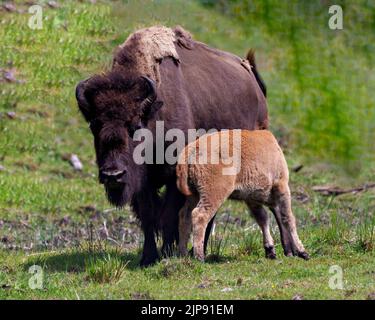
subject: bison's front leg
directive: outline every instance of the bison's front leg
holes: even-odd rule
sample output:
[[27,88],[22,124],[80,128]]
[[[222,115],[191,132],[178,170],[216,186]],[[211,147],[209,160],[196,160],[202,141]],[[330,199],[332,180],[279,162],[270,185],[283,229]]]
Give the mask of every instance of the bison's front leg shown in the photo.
[[160,224],[161,226],[163,239],[162,254],[165,257],[171,256],[173,254],[175,241],[178,241],[178,215],[179,211],[183,206],[185,201],[185,197],[178,191],[175,180],[173,178],[173,182],[169,183],[166,188],[166,192],[164,201],[160,217]]
[[144,243],[142,256],[140,264],[142,266],[148,266],[153,264],[160,259],[159,257],[155,240],[155,232],[157,228],[157,219],[156,219],[160,205],[160,200],[157,195],[156,191],[150,190],[145,190],[138,194],[133,198],[132,205],[134,211],[141,222],[141,226],[144,234]]

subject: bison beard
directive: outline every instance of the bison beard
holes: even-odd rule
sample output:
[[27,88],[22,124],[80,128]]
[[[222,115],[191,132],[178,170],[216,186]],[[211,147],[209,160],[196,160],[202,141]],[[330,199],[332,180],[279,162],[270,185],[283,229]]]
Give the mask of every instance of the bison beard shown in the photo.
[[122,207],[127,203],[129,202],[129,193],[128,186],[125,184],[120,184],[118,185],[113,186],[107,185],[105,185],[105,189],[108,200],[111,204],[116,206],[117,207]]
[[[105,175],[105,189],[109,201],[119,207],[129,203],[139,219],[144,233],[144,245],[141,264],[146,266],[155,262],[159,257],[154,236],[161,231],[163,241],[162,253],[167,256],[171,253],[178,238],[178,213],[184,202],[184,196],[177,190],[175,166],[166,164],[142,165],[135,164],[132,155],[136,142],[132,140],[132,134],[136,128],[148,128],[155,135],[155,121],[164,121],[165,131],[176,127],[186,134],[188,129],[263,129],[268,127],[268,117],[265,96],[266,88],[255,66],[254,56],[251,52],[245,60],[229,53],[214,49],[192,39],[188,32],[179,27],[173,30],[163,27],[152,27],[135,32],[119,49],[114,58],[113,65],[110,71],[81,82],[77,87],[76,94],[78,105],[84,117],[89,123],[94,137],[97,160],[100,175]],[[282,236],[285,242],[284,250],[288,251],[288,236],[284,229]],[[160,196],[159,189],[164,186],[165,190],[164,197]],[[210,227],[204,240],[207,244]]]

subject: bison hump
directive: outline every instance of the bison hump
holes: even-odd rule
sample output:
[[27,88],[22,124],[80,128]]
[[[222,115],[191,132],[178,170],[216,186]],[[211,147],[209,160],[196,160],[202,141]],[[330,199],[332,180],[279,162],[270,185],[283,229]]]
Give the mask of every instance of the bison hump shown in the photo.
[[160,80],[159,65],[164,58],[171,57],[178,64],[180,60],[176,48],[176,44],[191,50],[193,43],[191,35],[186,31],[182,27],[178,26],[174,29],[163,26],[152,26],[152,27],[141,29],[131,34],[122,45],[120,45],[114,60],[114,65],[126,65],[127,68],[131,68],[134,72],[148,76],[160,84]]

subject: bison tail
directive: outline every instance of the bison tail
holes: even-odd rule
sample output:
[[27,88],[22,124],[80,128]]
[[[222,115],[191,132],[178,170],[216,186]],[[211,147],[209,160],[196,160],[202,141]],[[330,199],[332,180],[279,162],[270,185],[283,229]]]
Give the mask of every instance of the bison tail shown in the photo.
[[192,194],[192,193],[188,185],[188,164],[186,163],[179,163],[176,168],[177,182],[177,187],[180,191],[180,192],[186,196],[188,196]]
[[254,49],[250,49],[247,54],[246,58],[249,62],[252,67],[252,70],[255,77],[259,86],[265,97],[267,96],[267,89],[264,81],[258,72],[255,59],[255,53]]
[[248,52],[246,58],[253,67],[256,68],[255,54],[255,50],[251,48]]

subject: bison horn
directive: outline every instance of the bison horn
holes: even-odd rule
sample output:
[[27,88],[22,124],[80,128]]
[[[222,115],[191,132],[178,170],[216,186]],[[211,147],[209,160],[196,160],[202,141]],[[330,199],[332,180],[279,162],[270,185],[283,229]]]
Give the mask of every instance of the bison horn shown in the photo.
[[76,90],[76,97],[78,104],[78,106],[82,113],[88,122],[89,114],[89,104],[85,95],[85,88],[87,83],[89,79],[87,79],[82,81],[77,85]]
[[149,93],[147,97],[144,101],[143,103],[145,107],[152,105],[156,99],[156,86],[155,81],[154,81],[146,76],[141,76],[142,79],[144,79],[148,87],[148,91]]

